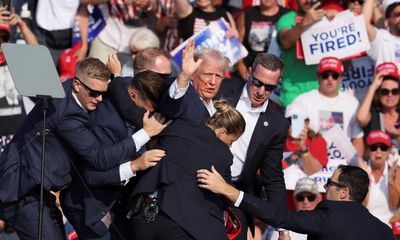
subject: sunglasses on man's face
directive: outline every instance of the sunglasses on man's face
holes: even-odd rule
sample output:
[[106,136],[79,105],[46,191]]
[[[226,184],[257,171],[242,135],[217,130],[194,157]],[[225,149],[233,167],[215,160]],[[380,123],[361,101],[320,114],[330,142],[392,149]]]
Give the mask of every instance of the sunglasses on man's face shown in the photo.
[[171,77],[172,73],[166,74],[168,73],[157,73],[165,80],[166,80]]
[[307,202],[311,202],[315,201],[316,197],[316,195],[298,195],[295,197],[297,202],[302,202],[306,199],[309,201]]
[[393,96],[396,96],[400,94],[400,89],[398,88],[391,89],[381,88],[379,91],[380,95],[385,96],[389,95],[390,92]]
[[265,90],[270,92],[276,89],[277,87],[277,85],[267,84],[262,82],[258,79],[251,75],[250,74],[250,79],[253,85],[257,87],[258,88],[262,87],[263,85],[265,89]]
[[320,73],[322,74],[320,75],[322,79],[328,79],[330,75],[333,78],[331,79],[338,80],[340,76],[340,74],[339,73],[333,72],[322,72],[324,73]]
[[92,89],[84,83],[77,77],[73,77],[77,80],[89,91],[89,96],[95,98],[96,98],[105,94],[106,92],[95,90]]
[[374,152],[378,150],[378,147],[381,151],[385,152],[388,151],[389,147],[385,145],[379,144],[376,144],[369,146],[370,151]]
[[330,179],[332,178],[328,178],[326,184],[325,183],[324,187],[326,191],[330,186],[335,186],[339,188],[345,188],[346,186],[337,182],[336,182],[332,180]]
[[394,12],[396,13],[393,13],[392,12],[391,17],[395,18],[400,17],[400,12]]

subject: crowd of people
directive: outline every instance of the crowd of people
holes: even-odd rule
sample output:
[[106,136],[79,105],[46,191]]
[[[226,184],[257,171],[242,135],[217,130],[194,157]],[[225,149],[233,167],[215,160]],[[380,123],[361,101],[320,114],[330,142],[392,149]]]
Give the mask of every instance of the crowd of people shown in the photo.
[[[274,0],[70,0],[12,0],[10,6],[0,5],[0,43],[15,42],[47,46],[58,73],[67,97],[50,101],[46,121],[41,116],[45,104],[42,100],[18,95],[4,54],[0,49],[0,230],[17,234],[19,239],[75,239],[259,239],[268,240],[333,239],[400,239],[400,0],[293,0],[281,2]],[[332,22],[336,15],[346,10],[363,17],[371,49],[342,60],[334,56],[322,57],[317,64],[306,64],[300,36],[312,26],[325,19]],[[225,38],[238,38],[249,54],[234,65],[218,49],[204,48],[198,49],[193,40],[187,42],[182,55],[182,66],[177,67],[171,56],[171,50],[222,17],[229,26]],[[47,140],[44,191],[43,219],[39,219],[41,156],[43,124]],[[360,74],[360,63],[365,77],[365,91],[358,94],[348,89],[351,76]],[[332,140],[332,131],[346,149],[338,149],[354,155],[337,155],[331,150],[341,144]],[[66,233],[66,223],[71,225],[73,234]]]

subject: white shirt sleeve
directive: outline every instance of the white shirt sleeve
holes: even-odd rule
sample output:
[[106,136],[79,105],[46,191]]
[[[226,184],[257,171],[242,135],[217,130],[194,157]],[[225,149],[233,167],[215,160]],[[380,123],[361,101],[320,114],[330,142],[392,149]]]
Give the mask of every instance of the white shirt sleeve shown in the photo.
[[[121,182],[125,181],[128,181],[131,177],[135,177],[136,175],[136,173],[132,171],[130,164],[130,161],[129,161],[125,163],[124,163],[119,166],[119,170],[120,178]],[[126,184],[128,182],[124,183]]]
[[235,203],[234,204],[235,207],[239,207],[243,199],[244,193],[243,191],[240,191],[239,196]]
[[177,80],[175,80],[171,85],[169,89],[169,93],[170,97],[174,99],[178,99],[184,96],[189,86],[189,84],[184,88],[178,88],[177,84]]
[[139,151],[141,147],[145,145],[150,139],[150,138],[144,130],[143,128],[133,134],[132,137],[136,147],[136,151]]

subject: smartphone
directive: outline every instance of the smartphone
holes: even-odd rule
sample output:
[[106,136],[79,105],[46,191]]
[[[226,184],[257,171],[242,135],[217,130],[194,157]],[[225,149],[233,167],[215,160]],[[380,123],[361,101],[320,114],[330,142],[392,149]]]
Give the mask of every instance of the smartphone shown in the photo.
[[304,128],[304,123],[306,116],[305,116],[302,114],[293,114],[291,117],[291,136],[294,138],[299,138],[300,133],[301,133]]

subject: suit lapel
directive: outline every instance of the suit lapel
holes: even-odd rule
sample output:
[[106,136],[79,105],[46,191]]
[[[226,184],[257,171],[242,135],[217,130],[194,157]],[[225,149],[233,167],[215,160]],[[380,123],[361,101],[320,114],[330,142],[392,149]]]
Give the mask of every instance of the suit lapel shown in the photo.
[[269,126],[271,121],[270,117],[268,113],[271,106],[271,104],[268,104],[268,106],[265,112],[261,113],[257,121],[256,125],[249,143],[246,159],[244,168],[245,167],[246,167],[253,158],[256,151],[261,143],[267,136],[268,135],[270,126]]

